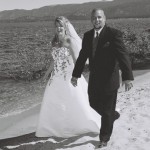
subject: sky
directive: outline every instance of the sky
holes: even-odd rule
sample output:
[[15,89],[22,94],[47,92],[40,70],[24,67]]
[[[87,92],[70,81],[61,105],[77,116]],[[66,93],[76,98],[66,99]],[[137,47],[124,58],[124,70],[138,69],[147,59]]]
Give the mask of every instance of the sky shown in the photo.
[[[7,10],[20,9],[24,9],[31,10],[29,9],[39,8],[45,6],[59,4],[64,4],[79,3],[89,2],[96,1],[102,1],[100,0],[0,0],[0,11]],[[111,1],[111,0],[107,0],[109,1]],[[104,0],[106,1],[108,1],[106,0]]]

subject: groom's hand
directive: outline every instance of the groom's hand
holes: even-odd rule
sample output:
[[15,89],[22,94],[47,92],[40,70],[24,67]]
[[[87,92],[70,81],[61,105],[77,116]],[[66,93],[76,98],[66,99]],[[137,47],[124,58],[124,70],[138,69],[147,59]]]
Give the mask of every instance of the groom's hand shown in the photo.
[[72,85],[75,87],[77,86],[77,82],[78,78],[74,77],[72,77],[71,80]]
[[124,82],[123,80],[122,85],[125,85],[125,91],[129,91],[133,86],[132,81],[128,80],[125,81]]

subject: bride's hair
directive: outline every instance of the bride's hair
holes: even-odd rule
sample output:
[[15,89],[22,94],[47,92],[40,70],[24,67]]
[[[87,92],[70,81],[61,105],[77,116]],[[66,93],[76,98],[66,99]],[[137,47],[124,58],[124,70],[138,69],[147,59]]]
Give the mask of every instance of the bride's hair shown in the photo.
[[[60,17],[56,17],[54,23],[55,27],[57,22],[58,23],[64,27],[65,29],[65,33],[67,36],[67,23],[69,23],[69,21],[66,17],[62,16],[58,16]],[[55,34],[53,39],[52,40],[52,44],[53,48],[55,46],[61,46],[62,43],[61,42],[59,39],[57,34]]]
[[57,22],[64,26],[64,28],[69,21],[66,17],[62,16],[59,16],[55,18],[54,24],[56,25]]
[[[82,40],[77,33],[75,29],[68,19],[63,16],[60,16],[56,18],[54,24],[55,22],[55,27],[57,22],[64,27],[66,36],[68,38],[66,38],[70,43],[71,48],[74,53],[76,53],[76,59],[78,55],[78,54],[81,49],[82,45]],[[57,34],[56,33],[52,41],[52,46],[55,47],[61,47],[63,45],[61,41],[59,39]]]

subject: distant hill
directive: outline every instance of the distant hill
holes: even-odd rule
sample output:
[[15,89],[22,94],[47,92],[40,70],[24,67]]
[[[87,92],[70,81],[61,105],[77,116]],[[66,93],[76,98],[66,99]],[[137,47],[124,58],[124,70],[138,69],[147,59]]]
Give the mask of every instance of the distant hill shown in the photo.
[[80,4],[72,4],[58,5],[54,5],[42,7],[38,9],[26,10],[18,9],[6,11],[1,11],[0,14],[0,21],[27,21],[46,20],[51,20],[55,18],[56,16],[63,15],[70,19],[75,19],[73,20],[80,19],[89,19],[90,17],[91,10],[94,8],[102,8],[105,12],[107,18],[145,18],[150,17],[150,0],[115,0],[113,1],[105,1],[91,2]]

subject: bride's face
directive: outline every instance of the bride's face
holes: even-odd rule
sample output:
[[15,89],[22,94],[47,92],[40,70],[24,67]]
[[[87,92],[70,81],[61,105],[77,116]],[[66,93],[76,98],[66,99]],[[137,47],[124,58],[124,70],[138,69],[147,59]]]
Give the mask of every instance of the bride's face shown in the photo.
[[59,37],[64,37],[65,35],[65,29],[63,25],[58,22],[57,21],[55,25],[56,29],[56,33],[57,33]]

